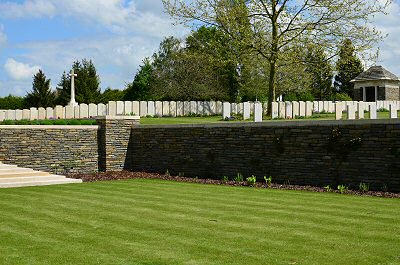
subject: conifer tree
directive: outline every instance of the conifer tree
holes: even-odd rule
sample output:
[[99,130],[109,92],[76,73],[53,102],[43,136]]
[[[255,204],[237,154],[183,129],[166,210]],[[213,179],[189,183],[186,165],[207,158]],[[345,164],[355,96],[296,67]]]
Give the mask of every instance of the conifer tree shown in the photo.
[[338,72],[335,78],[334,86],[337,92],[344,93],[348,95],[353,98],[354,94],[353,91],[354,85],[350,81],[356,77],[363,72],[363,67],[361,61],[355,54],[355,48],[350,39],[346,39],[340,48],[339,54],[339,58],[336,64],[336,71]]
[[41,70],[40,70],[33,76],[32,90],[31,92],[27,94],[26,99],[28,105],[32,107],[45,107],[54,106],[55,100],[55,93],[51,90],[50,85],[50,79],[47,79],[45,73]]

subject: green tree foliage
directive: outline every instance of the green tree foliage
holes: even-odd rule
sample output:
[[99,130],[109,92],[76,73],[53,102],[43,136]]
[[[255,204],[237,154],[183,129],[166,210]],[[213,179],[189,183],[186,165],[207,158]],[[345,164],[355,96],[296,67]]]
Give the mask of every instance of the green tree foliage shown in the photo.
[[[75,79],[75,85],[76,101],[79,103],[99,103],[101,94],[100,89],[100,80],[95,67],[91,60],[83,59],[82,62],[76,61],[73,64],[72,68],[77,76]],[[71,80],[68,74],[64,72],[58,85],[57,92],[57,104],[63,105],[67,105],[70,100],[71,84]]]
[[101,95],[100,98],[99,103],[107,104],[110,101],[121,101],[126,99],[124,99],[125,95],[125,90],[123,90],[107,88]]
[[276,96],[277,80],[279,76],[279,69],[282,65],[302,63],[304,58],[296,58],[288,55],[292,47],[297,45],[304,46],[311,42],[334,53],[334,48],[346,38],[352,39],[360,50],[370,48],[376,41],[381,39],[379,32],[369,23],[375,14],[383,12],[391,0],[375,1],[356,0],[334,1],[310,1],[306,0],[300,1],[276,0],[196,0],[190,1],[162,0],[166,11],[181,22],[189,26],[196,27],[200,23],[215,26],[227,33],[239,48],[249,47],[266,59],[269,65],[268,97],[269,101],[268,110],[271,111],[272,102]]
[[306,70],[310,75],[310,90],[315,99],[324,100],[332,99],[333,93],[332,89],[333,73],[333,69],[328,57],[325,52],[321,47],[316,47],[310,44],[307,52],[306,65]]
[[126,88],[125,93],[123,97],[124,100],[147,100],[151,99],[150,94],[150,87],[152,82],[153,76],[153,67],[151,63],[149,58],[145,58],[137,74],[136,74],[133,82],[128,84]]
[[350,39],[346,39],[340,47],[339,58],[336,64],[336,68],[337,74],[335,77],[334,86],[336,90],[341,93],[344,93],[348,95],[353,99],[354,94],[353,90],[354,86],[350,81],[356,77],[363,72],[363,67],[360,59],[356,56],[355,51],[355,47]]
[[28,105],[32,107],[53,107],[55,102],[55,93],[51,90],[50,85],[50,79],[47,79],[45,74],[42,70],[38,70],[40,71],[34,75],[33,80],[32,87],[32,91],[26,95],[26,100]]
[[16,96],[10,95],[0,98],[0,109],[6,110],[10,109],[12,110],[19,109],[23,109],[29,107],[26,103],[26,101],[24,97]]

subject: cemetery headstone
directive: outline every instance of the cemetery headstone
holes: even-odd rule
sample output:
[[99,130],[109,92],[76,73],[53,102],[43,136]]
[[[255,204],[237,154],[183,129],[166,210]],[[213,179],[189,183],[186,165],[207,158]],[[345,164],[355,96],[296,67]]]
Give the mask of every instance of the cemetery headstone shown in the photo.
[[228,102],[224,102],[223,105],[223,119],[226,119],[231,117],[231,104]]
[[255,102],[254,108],[255,106],[254,115],[254,121],[257,122],[262,122],[263,114],[262,102],[261,104],[260,102]]
[[250,107],[251,107],[249,102],[244,102],[243,105],[244,103],[243,108],[243,120],[247,120],[250,119],[251,113]]
[[155,116],[155,105],[154,101],[148,101],[147,104],[147,115],[152,117]]

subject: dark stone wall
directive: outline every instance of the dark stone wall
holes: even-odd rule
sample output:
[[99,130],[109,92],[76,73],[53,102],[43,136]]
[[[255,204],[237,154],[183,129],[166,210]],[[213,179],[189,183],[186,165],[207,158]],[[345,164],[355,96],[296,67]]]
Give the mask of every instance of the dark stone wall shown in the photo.
[[2,126],[0,129],[0,161],[11,164],[61,174],[78,172],[85,173],[97,172],[98,168],[98,148],[97,144],[98,134],[98,126]]
[[[379,189],[385,185],[391,190],[400,192],[400,120],[365,120],[363,121],[320,121],[280,122],[256,124],[200,125],[148,126],[134,127],[131,133],[125,169],[136,171],[158,172],[163,173],[167,170],[173,174],[182,174],[193,177],[212,177],[233,176],[240,172],[246,177],[255,174],[261,181],[264,176],[272,176],[274,181],[294,184],[325,185],[336,183],[348,184],[358,188],[360,182],[370,183],[372,188]],[[340,134],[336,139],[335,132]]]

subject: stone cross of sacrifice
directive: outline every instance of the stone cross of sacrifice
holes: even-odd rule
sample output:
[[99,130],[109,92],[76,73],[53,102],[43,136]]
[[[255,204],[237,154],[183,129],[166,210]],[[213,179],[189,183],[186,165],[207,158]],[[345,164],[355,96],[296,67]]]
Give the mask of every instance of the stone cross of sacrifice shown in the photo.
[[71,96],[70,100],[69,105],[74,107],[78,105],[76,101],[75,100],[75,87],[74,80],[75,82],[75,77],[77,77],[77,74],[75,74],[73,69],[72,69],[69,75],[71,78]]

